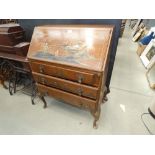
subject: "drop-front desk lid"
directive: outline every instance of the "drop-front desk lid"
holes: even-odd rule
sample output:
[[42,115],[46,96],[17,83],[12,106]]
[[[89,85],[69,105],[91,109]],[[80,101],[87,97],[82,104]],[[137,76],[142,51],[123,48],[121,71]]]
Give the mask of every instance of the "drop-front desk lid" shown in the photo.
[[84,68],[92,70],[101,71],[104,69],[105,62],[108,53],[112,35],[113,30],[113,26],[97,25],[49,25],[45,26],[41,26],[35,27],[30,45],[28,54],[28,58],[32,60],[39,60],[49,62],[77,67]]

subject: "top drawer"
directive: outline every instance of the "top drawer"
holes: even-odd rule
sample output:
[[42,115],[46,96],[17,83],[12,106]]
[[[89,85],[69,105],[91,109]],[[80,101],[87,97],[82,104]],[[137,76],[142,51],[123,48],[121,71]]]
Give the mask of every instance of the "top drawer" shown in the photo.
[[85,84],[97,87],[99,85],[100,79],[100,72],[99,74],[84,72],[79,71],[71,69],[61,67],[50,65],[48,65],[36,62],[30,62],[31,68],[33,72],[37,72],[43,74],[49,75],[61,78],[69,80],[83,84]]

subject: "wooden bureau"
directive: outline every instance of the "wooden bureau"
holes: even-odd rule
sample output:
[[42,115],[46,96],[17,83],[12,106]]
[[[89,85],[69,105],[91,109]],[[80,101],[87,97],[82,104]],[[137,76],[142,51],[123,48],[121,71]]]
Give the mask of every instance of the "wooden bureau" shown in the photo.
[[102,25],[48,25],[46,26],[41,26],[35,27],[29,49],[28,57],[33,75],[36,82],[37,88],[44,103],[46,108],[46,102],[44,96],[48,95],[77,107],[89,109],[91,113],[95,119],[93,124],[96,128],[96,124],[99,119],[101,107],[101,103],[106,95],[106,88],[105,84],[108,68],[109,59],[110,53],[110,47],[113,30],[114,26]]

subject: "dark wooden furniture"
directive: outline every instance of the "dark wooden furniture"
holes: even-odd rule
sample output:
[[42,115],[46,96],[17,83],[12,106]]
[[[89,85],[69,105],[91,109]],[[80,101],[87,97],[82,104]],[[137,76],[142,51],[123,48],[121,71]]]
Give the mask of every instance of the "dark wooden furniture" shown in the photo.
[[[12,23],[8,24],[1,24],[0,27],[0,78],[4,87],[7,88],[9,88],[9,91],[11,95],[16,92],[16,89],[17,79],[19,79],[21,74],[29,74],[31,73],[29,65],[27,58],[26,58],[29,46],[29,42],[25,42],[25,32],[22,27],[18,24]],[[5,81],[9,81],[9,86],[7,87],[4,83]]]
[[0,52],[3,53],[15,54],[17,55],[26,56],[27,54],[28,49],[29,47],[29,43],[27,42],[25,42],[25,32],[22,27],[18,24],[14,24],[10,23],[12,24],[1,24],[0,27]]
[[113,26],[99,25],[49,25],[45,26],[35,27],[32,38],[28,54],[28,57],[32,71],[40,96],[44,103],[44,107],[46,107],[46,102],[44,96],[48,95],[65,102],[75,106],[81,108],[89,109],[95,119],[94,122],[94,128],[98,124],[96,124],[99,119],[101,107],[101,103],[106,95],[106,88],[105,84],[108,68],[109,59],[110,53],[109,49],[110,47],[113,30]]

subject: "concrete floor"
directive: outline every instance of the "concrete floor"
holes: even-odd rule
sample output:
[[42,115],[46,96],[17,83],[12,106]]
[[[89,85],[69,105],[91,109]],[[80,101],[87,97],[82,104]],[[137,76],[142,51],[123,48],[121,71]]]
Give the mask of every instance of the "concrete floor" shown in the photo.
[[[147,109],[155,95],[154,91],[149,88],[145,75],[145,69],[136,53],[137,44],[132,42],[130,35],[131,31],[127,26],[123,36],[119,41],[115,63],[111,81],[111,92],[108,96],[109,101],[102,105],[101,115],[99,123],[99,129],[92,129],[93,118],[89,112],[75,108],[69,105],[60,102],[50,98],[46,98],[48,101],[48,108],[43,110],[43,106],[42,102],[38,102],[35,106],[31,105],[30,97],[20,93],[15,94],[14,96],[10,96],[7,90],[3,89],[0,85],[0,134],[148,134],[148,133],[141,121],[140,116],[143,112],[147,112]],[[144,119],[151,131],[155,133],[155,122],[152,117],[148,115]]]

